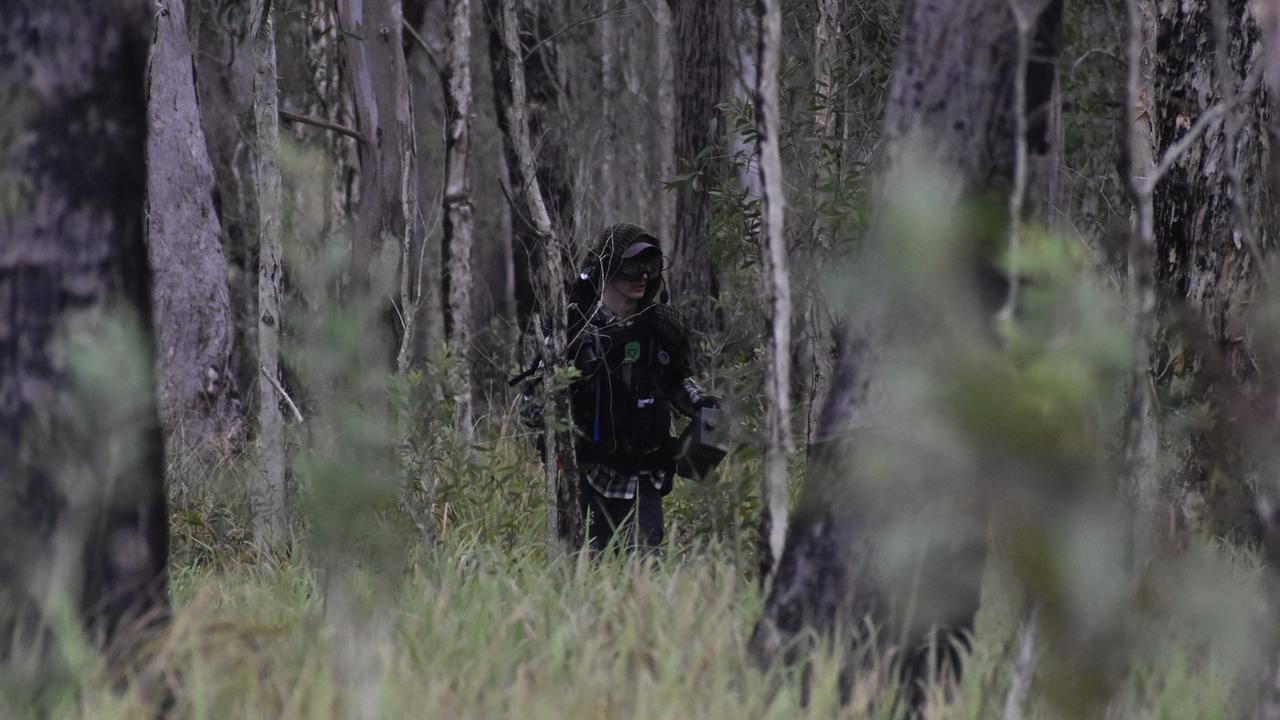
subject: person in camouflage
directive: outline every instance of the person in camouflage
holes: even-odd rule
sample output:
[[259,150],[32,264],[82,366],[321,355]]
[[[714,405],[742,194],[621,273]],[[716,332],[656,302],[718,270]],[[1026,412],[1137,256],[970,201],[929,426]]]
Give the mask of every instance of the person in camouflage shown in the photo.
[[671,434],[672,409],[692,419],[701,407],[716,407],[719,399],[705,392],[691,377],[689,332],[674,309],[666,304],[663,277],[666,261],[655,237],[636,225],[622,223],[605,228],[574,283],[569,306],[569,358],[581,374],[570,386],[570,402],[577,435],[576,454],[581,481],[581,504],[592,548],[600,552],[616,534],[623,548],[657,549],[664,538],[663,497],[672,489],[680,445]]

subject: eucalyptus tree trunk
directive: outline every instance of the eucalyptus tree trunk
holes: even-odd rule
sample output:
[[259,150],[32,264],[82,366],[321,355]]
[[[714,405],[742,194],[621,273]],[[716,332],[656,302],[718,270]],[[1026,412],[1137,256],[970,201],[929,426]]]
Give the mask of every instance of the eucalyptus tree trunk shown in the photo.
[[472,341],[472,207],[470,170],[471,82],[470,57],[470,0],[449,0],[447,8],[447,61],[442,74],[446,100],[446,148],[443,239],[442,243],[448,263],[447,288],[449,311],[446,315],[448,343],[454,357],[453,367],[456,377],[456,419],[469,446],[474,440],[474,419],[469,351]]
[[[759,50],[760,30],[758,26],[757,8],[748,5],[732,6],[728,20],[728,46],[732,48],[733,64],[730,73],[730,92],[733,98],[743,104],[753,101],[759,82],[758,76],[761,71],[759,63]],[[729,131],[732,144],[730,154],[734,158],[742,158],[743,162],[738,168],[739,185],[748,201],[759,200],[762,192],[760,168],[745,161],[753,155],[748,140],[736,131]]]
[[599,175],[601,182],[601,191],[598,199],[607,225],[619,220],[619,208],[617,200],[616,149],[619,141],[618,124],[616,109],[619,94],[617,61],[620,56],[616,30],[617,21],[612,17],[612,8],[618,0],[600,0],[601,16],[599,20],[600,66],[602,119],[604,125],[603,140],[599,162]]
[[394,311],[400,329],[396,364],[399,372],[406,373],[411,363],[418,308],[422,297],[425,262],[421,230],[417,225],[416,145],[402,35],[403,21],[400,0],[338,0],[337,4],[344,54],[344,68],[355,110],[356,128],[363,140],[359,148],[359,203],[352,251],[351,280],[361,287],[375,287],[390,280],[380,276],[398,266],[398,304]]
[[[307,22],[303,42],[309,86],[303,102],[309,116],[332,126],[351,127],[355,124],[349,94],[344,91],[341,73],[342,56],[334,4],[331,0],[307,0]],[[314,144],[323,150],[332,160],[330,197],[326,205],[322,229],[325,239],[349,225],[353,212],[359,145],[360,141],[340,132],[326,131],[321,135],[312,135]],[[299,130],[306,126],[295,125]]]
[[257,484],[252,490],[254,523],[258,541],[268,553],[284,552],[288,547],[289,535],[285,479],[286,461],[280,359],[281,292],[283,276],[282,241],[282,190],[279,160],[277,71],[273,7],[271,0],[254,0],[251,5],[249,40],[254,58],[253,92],[255,123],[254,139],[258,244],[257,356],[259,361],[257,436]]
[[1151,65],[1155,39],[1155,8],[1151,0],[1128,0],[1129,38],[1127,48],[1126,117],[1127,125],[1126,148],[1130,174],[1127,180],[1133,209],[1128,254],[1128,298],[1133,319],[1132,338],[1133,345],[1124,431],[1127,490],[1134,502],[1134,525],[1133,548],[1135,565],[1140,571],[1148,563],[1154,550],[1158,512],[1159,484],[1157,461],[1158,440],[1149,362],[1155,324],[1155,240],[1153,222],[1153,182],[1155,163],[1152,129],[1153,108],[1152,103]]
[[[817,141],[813,194],[823,198],[836,179],[841,145],[837,140],[836,90],[834,86],[838,64],[840,4],[838,0],[816,0],[817,15],[814,30],[814,93],[815,101],[814,128]],[[806,440],[810,446],[814,442],[819,416],[824,403],[834,367],[834,333],[827,301],[821,295],[819,283],[811,283],[807,291],[808,296],[802,299],[804,331],[803,346],[809,361],[808,404],[806,423]],[[816,270],[832,244],[831,230],[820,214],[815,227],[816,244],[809,249],[814,256],[809,268]]]
[[165,438],[167,471],[169,479],[202,486],[219,463],[227,460],[237,451],[243,436],[233,361],[234,330],[221,228],[214,201],[217,189],[205,141],[194,84],[192,51],[183,0],[170,0],[156,13],[156,31],[149,71],[147,174],[148,178],[148,248],[153,276],[153,317],[156,328],[160,412]]
[[[659,180],[663,182],[671,180],[676,174],[676,150],[675,135],[676,111],[674,68],[676,59],[673,52],[672,43],[674,31],[671,7],[668,0],[661,0],[653,4],[655,21],[654,50],[657,65],[658,87],[657,95],[658,115],[657,133],[654,143]],[[675,246],[675,225],[677,198],[675,192],[663,191],[659,201],[658,235],[664,255],[674,258]]]
[[146,55],[154,8],[142,0],[13,0],[0,15],[0,93],[4,99],[5,152],[0,153],[0,343],[0,646],[5,647],[6,676],[13,688],[46,686],[56,642],[78,647],[73,628],[80,623],[89,641],[132,644],[138,632],[167,613],[168,531],[162,445],[156,406],[145,224],[147,105]]
[[779,132],[778,83],[781,25],[780,0],[761,0],[758,4],[759,22],[757,80],[754,93],[762,208],[761,249],[762,264],[761,277],[769,322],[769,330],[766,351],[766,437],[763,484],[761,576],[766,587],[782,553],[786,534],[788,494],[788,458],[792,448],[790,426],[791,294],[784,223],[785,200],[783,190]]
[[1267,136],[1275,117],[1269,94],[1259,91],[1266,61],[1258,51],[1258,26],[1252,21],[1246,0],[1195,0],[1179,3],[1153,3],[1150,9],[1159,43],[1151,62],[1151,135],[1157,161],[1151,178],[1155,313],[1160,322],[1151,335],[1150,354],[1151,380],[1161,397],[1161,450],[1169,453],[1168,475],[1155,479],[1173,495],[1159,498],[1179,524],[1196,520],[1196,506],[1208,507],[1207,521],[1216,531],[1229,532],[1252,526],[1250,492],[1244,483],[1220,483],[1213,477],[1244,478],[1249,474],[1239,440],[1251,431],[1250,414],[1233,410],[1226,389],[1237,388],[1248,397],[1268,370],[1257,366],[1254,339],[1258,332],[1249,318],[1258,305],[1259,272],[1267,250],[1275,241],[1276,208],[1268,155],[1277,147]]
[[249,4],[233,0],[187,0],[186,7],[193,46],[196,88],[201,112],[201,122],[216,182],[219,201],[217,205],[224,252],[227,261],[234,334],[233,348],[238,388],[247,393],[261,378],[257,359],[257,215],[254,176],[253,54],[248,48]]
[[[558,122],[559,109],[569,105],[568,88],[560,79],[561,69],[560,56],[550,35],[558,28],[552,27],[549,4],[535,3],[533,11],[514,10],[521,22],[516,39],[522,50],[520,68],[526,93],[525,112],[534,160],[533,167],[553,231],[563,233],[574,225],[573,174],[562,122]],[[523,209],[524,199],[516,199],[512,212],[514,296],[520,326],[527,329],[533,315],[544,311],[540,304],[543,299],[536,286],[543,271],[539,263],[552,256],[543,253],[536,221]],[[510,132],[504,110],[512,104],[512,77],[497,17],[500,10],[496,1],[483,3],[489,32],[489,51],[495,107],[499,128],[505,134]],[[504,156],[510,187],[512,194],[526,182],[520,160],[511,144],[504,142]]]
[[575,104],[570,59],[561,33],[567,23],[555,2],[528,2],[521,0],[517,5],[517,17],[520,21],[518,39],[523,50],[527,113],[539,182],[552,224],[566,248],[577,226],[582,207],[575,197],[575,188],[580,180],[574,168],[579,160],[569,126]]
[[835,138],[837,116],[835,112],[834,94],[835,72],[838,66],[838,45],[841,10],[839,0],[816,0],[816,19],[814,29],[814,95],[818,100],[815,116],[815,130],[820,140],[829,141]]
[[724,57],[719,0],[670,0],[675,16],[676,42],[675,80],[674,84],[677,110],[674,151],[680,175],[698,177],[695,182],[686,183],[677,193],[672,281],[677,296],[692,304],[700,320],[709,319],[712,298],[718,295],[718,279],[711,261],[711,191],[719,180],[721,166],[715,149],[724,139],[716,133],[718,112],[715,108],[721,99],[724,86]]
[[550,417],[557,421],[545,423],[542,436],[545,486],[548,497],[548,540],[553,552],[578,546],[582,539],[582,522],[579,504],[579,484],[567,390],[554,388],[556,373],[566,362],[566,303],[561,241],[554,229],[541,190],[531,139],[523,62],[524,53],[520,41],[516,0],[484,0],[491,27],[491,39],[498,39],[500,52],[493,54],[495,91],[498,99],[499,122],[508,156],[516,158],[517,164],[509,168],[519,193],[513,198],[513,214],[526,218],[535,234],[530,250],[532,264],[539,270],[536,277],[544,328],[548,331],[550,343],[543,351],[542,378],[543,399]]
[[[870,508],[910,514],[914,507],[866,505],[875,492],[855,470],[854,460],[879,438],[912,433],[912,428],[878,426],[886,421],[877,410],[887,399],[885,355],[888,340],[905,329],[885,325],[887,295],[868,298],[865,307],[846,307],[836,335],[836,366],[810,458],[804,490],[790,524],[785,548],[749,647],[759,662],[796,661],[806,657],[805,634],[827,635],[841,628],[877,627],[879,640],[901,649],[908,668],[917,678],[927,669],[914,661],[921,646],[933,645],[936,656],[959,662],[948,642],[956,631],[971,627],[978,603],[985,552],[980,491],[969,497],[945,489],[966,480],[960,477],[926,479],[925,491],[938,491],[941,500],[957,505],[936,510],[963,517],[950,528],[961,534],[920,547],[910,579],[894,576],[905,568],[886,566],[883,532],[897,521]],[[1006,0],[960,0],[944,3],[908,3],[884,120],[884,184],[893,187],[921,165],[949,177],[929,198],[941,210],[1010,194],[1018,167],[1017,116],[1025,114],[1027,153],[1051,152],[1054,143],[1049,122],[1058,29],[1062,7],[1060,0],[1040,4],[1030,15],[1035,35],[1047,41],[1033,63],[1022,64],[1013,6]],[[1006,297],[983,284],[994,284],[982,259],[952,271],[978,287],[979,313],[988,323]],[[867,248],[898,242],[875,220]],[[1037,194],[1049,185],[1046,178],[1028,177],[1026,186]],[[1025,73],[1025,106],[1014,102],[1016,85]],[[914,705],[922,700],[912,689]]]
[[[442,132],[441,120],[447,116],[446,100],[447,80],[442,74],[447,67],[447,18],[449,10],[447,3],[415,1],[403,3],[407,28],[415,26],[422,41],[409,43],[406,57],[418,147],[417,173],[419,206],[423,208],[439,208],[443,202],[446,178],[441,171],[442,162],[435,162],[435,158],[446,155],[446,132]],[[446,317],[448,313],[449,272],[448,255],[444,248],[442,215],[439,232],[435,232],[435,223],[429,219],[423,229],[426,257],[436,261],[424,269],[424,286],[417,337],[418,356],[429,358],[446,346]]]

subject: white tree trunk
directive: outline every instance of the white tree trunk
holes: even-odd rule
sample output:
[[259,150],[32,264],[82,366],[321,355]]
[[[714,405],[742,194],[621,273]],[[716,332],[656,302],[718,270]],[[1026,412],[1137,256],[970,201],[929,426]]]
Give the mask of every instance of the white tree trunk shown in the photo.
[[[657,93],[658,115],[658,134],[656,140],[658,174],[660,181],[667,181],[675,176],[676,169],[674,132],[675,128],[676,106],[674,79],[673,17],[667,0],[660,0],[654,4],[656,30],[654,38],[659,87]],[[663,254],[671,257],[674,252],[676,197],[674,192],[664,191],[661,196],[659,212],[658,233]]]
[[[544,360],[542,375],[544,400],[549,414],[564,424],[571,424],[567,392],[554,388],[556,372],[563,364],[566,353],[566,299],[564,294],[563,253],[560,239],[554,229],[541,192],[530,134],[524,66],[524,53],[519,40],[516,0],[501,0],[496,8],[491,6],[502,46],[504,63],[510,87],[510,100],[502,107],[508,144],[518,163],[512,170],[521,178],[517,209],[526,215],[536,237],[534,252],[540,256],[536,286],[541,295],[541,306],[552,344],[543,350]],[[548,543],[553,553],[562,552],[566,543],[573,544],[581,541],[581,521],[578,503],[578,480],[572,430],[556,430],[555,423],[547,422],[543,431],[545,484],[548,497]],[[535,328],[543,327],[535,317]]]
[[274,24],[270,0],[254,0],[251,6],[251,37],[254,59],[254,95],[256,183],[258,215],[258,357],[261,375],[258,379],[257,484],[252,493],[255,529],[259,543],[267,552],[279,552],[286,548],[288,540],[285,487],[285,463],[286,457],[283,416],[280,407],[279,343],[282,267],[281,234],[281,178],[278,160],[279,153],[277,75]]
[[153,318],[156,330],[159,407],[165,439],[168,480],[203,485],[218,464],[233,455],[242,440],[243,428],[235,395],[235,369],[232,365],[234,333],[226,260],[222,246],[222,230],[214,204],[216,185],[203,131],[194,83],[192,48],[188,33],[184,0],[168,0],[156,15],[156,30],[149,72],[147,173],[148,221],[148,250],[152,273]]
[[470,170],[470,138],[472,89],[470,58],[470,0],[449,0],[447,24],[447,59],[444,73],[447,111],[444,205],[444,246],[448,248],[449,306],[449,347],[452,352],[457,423],[468,447],[474,442],[474,414],[469,352],[472,342],[472,268],[471,264],[473,216]]
[[1133,550],[1135,567],[1141,570],[1150,560],[1155,548],[1159,494],[1156,455],[1158,444],[1149,367],[1150,350],[1155,327],[1155,247],[1153,202],[1155,170],[1151,68],[1155,23],[1154,8],[1150,0],[1128,0],[1129,31],[1126,86],[1127,146],[1130,174],[1128,181],[1133,213],[1129,244],[1127,289],[1133,320],[1132,354],[1124,437],[1129,492],[1135,503]]
[[616,49],[616,21],[612,18],[610,8],[617,0],[600,0],[601,15],[599,25],[602,118],[604,125],[604,141],[599,160],[599,170],[601,182],[599,201],[607,224],[615,222],[619,212],[616,189],[615,164],[616,148],[619,137],[616,114],[616,105],[618,94],[616,59],[619,55]]
[[763,221],[761,230],[762,282],[770,326],[766,354],[766,442],[764,458],[763,519],[766,546],[762,564],[766,571],[763,578],[766,583],[782,554],[786,533],[788,494],[788,458],[792,446],[790,428],[791,296],[784,224],[785,201],[782,188],[778,98],[779,47],[781,39],[781,11],[778,0],[759,0],[758,74],[755,90],[755,99]]

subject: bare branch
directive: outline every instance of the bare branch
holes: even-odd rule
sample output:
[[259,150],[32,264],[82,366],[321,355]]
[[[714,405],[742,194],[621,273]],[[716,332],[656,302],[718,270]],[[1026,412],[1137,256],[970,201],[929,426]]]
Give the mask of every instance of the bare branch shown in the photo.
[[1240,90],[1230,100],[1218,103],[1200,115],[1190,129],[1166,151],[1145,184],[1144,192],[1152,192],[1159,181],[1178,160],[1196,141],[1209,125],[1247,100],[1256,88],[1262,75],[1263,64],[1258,63],[1246,78]]
[[367,144],[366,138],[358,131],[348,127],[317,118],[302,115],[279,109],[278,114],[281,120],[320,127],[352,138],[363,144]]
[[439,50],[431,46],[407,21],[402,21],[403,28],[420,48],[426,53],[428,60],[432,66],[433,70],[438,74],[440,73],[442,64],[437,56]]
[[527,62],[537,50],[564,34],[576,28],[599,21],[609,16],[624,17],[628,14],[624,12],[618,12],[613,9],[609,9],[597,14],[572,22],[539,41],[529,48],[522,58],[522,62]]
[[287,404],[296,420],[300,424],[304,423],[304,419],[298,407],[275,377],[270,374],[265,366],[260,366],[260,370],[262,374]]

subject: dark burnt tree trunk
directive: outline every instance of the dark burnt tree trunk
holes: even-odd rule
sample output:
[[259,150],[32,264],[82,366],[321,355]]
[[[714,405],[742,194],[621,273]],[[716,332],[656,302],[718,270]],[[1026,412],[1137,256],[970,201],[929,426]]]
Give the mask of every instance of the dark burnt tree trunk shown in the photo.
[[[750,646],[754,657],[765,664],[805,658],[804,633],[831,634],[839,628],[864,628],[867,621],[881,629],[880,642],[901,640],[910,657],[934,627],[944,640],[949,631],[970,627],[978,604],[984,539],[979,528],[972,537],[952,538],[948,549],[933,548],[936,557],[925,559],[925,568],[946,564],[967,569],[949,579],[944,602],[930,608],[922,605],[906,627],[898,627],[906,598],[896,596],[872,568],[882,519],[866,513],[856,478],[850,477],[850,453],[857,453],[856,438],[874,427],[883,369],[880,341],[887,331],[876,318],[847,307],[837,334],[836,363],[827,400],[820,415],[803,494],[791,520],[785,549]],[[956,0],[955,2],[908,2],[883,128],[886,139],[883,178],[910,171],[910,162],[924,160],[952,174],[951,196],[936,198],[937,203],[995,202],[1003,208],[1015,189],[1017,159],[1019,36],[1008,0]],[[1035,171],[1058,145],[1050,119],[1056,79],[1055,61],[1062,2],[1053,1],[1032,17],[1025,80],[1025,184],[1028,199],[1046,193],[1050,182]],[[979,259],[968,269],[982,293],[984,313],[993,314],[1007,302],[1007,283]],[[1020,203],[1023,217],[1046,203]],[[870,243],[893,243],[894,238],[872,236]]]
[[677,194],[672,281],[676,295],[695,309],[695,316],[710,318],[711,299],[718,295],[718,280],[711,261],[711,191],[719,181],[723,163],[721,159],[722,129],[716,105],[721,101],[724,89],[724,49],[719,0],[669,0],[674,14],[675,44],[674,84],[676,99],[675,140],[676,172],[681,176],[696,176],[696,181],[684,184]]
[[156,33],[149,70],[148,207],[148,247],[153,275],[153,302],[156,331],[160,410],[165,437],[168,477],[201,485],[219,462],[227,459],[238,449],[243,431],[232,354],[234,330],[221,227],[215,205],[217,190],[203,132],[194,84],[192,52],[183,0],[171,0],[156,15]]
[[145,145],[147,121],[146,66],[153,7],[143,0],[15,0],[0,15],[0,102],[5,107],[0,154],[0,601],[4,654],[14,648],[14,612],[22,630],[17,648],[41,632],[62,607],[41,607],[50,598],[67,599],[88,625],[91,637],[120,638],[165,608],[168,541],[161,445],[151,367],[149,275],[144,237]]
[[[1216,0],[1156,3],[1157,48],[1153,63],[1155,157],[1162,157],[1202,115],[1225,103],[1233,107],[1208,126],[1199,140],[1187,148],[1161,178],[1154,191],[1155,277],[1157,312],[1162,322],[1152,349],[1151,365],[1166,429],[1187,427],[1187,432],[1164,432],[1162,451],[1169,454],[1171,475],[1160,483],[1174,493],[1170,525],[1204,519],[1223,532],[1248,527],[1253,498],[1241,482],[1213,483],[1213,476],[1236,479],[1246,477],[1239,439],[1247,435],[1248,416],[1219,401],[1237,387],[1250,394],[1258,375],[1251,347],[1253,331],[1246,322],[1258,287],[1258,261],[1273,242],[1275,209],[1270,199],[1267,134],[1270,120],[1266,94],[1259,91],[1262,59],[1253,55],[1261,33],[1251,20],[1246,0],[1222,0],[1221,21],[1216,17]],[[1207,507],[1211,516],[1197,519],[1199,507]]]
[[[574,228],[573,179],[572,162],[565,138],[554,116],[568,101],[566,84],[560,80],[560,64],[555,42],[548,37],[556,30],[546,3],[536,3],[536,11],[530,11],[520,2],[517,8],[520,24],[519,40],[524,53],[523,70],[526,78],[528,119],[536,163],[536,175],[549,216],[557,231],[565,236]],[[514,297],[520,326],[525,328],[533,314],[542,310],[535,288],[536,277],[542,272],[538,252],[539,233],[520,200],[516,198],[512,215],[513,233]],[[495,107],[499,129],[505,136],[510,132],[503,110],[511,104],[510,73],[495,17],[497,3],[485,1],[484,9],[488,30],[490,59]],[[504,145],[504,154],[510,187],[505,190],[513,196],[525,182],[518,158],[509,146]]]

